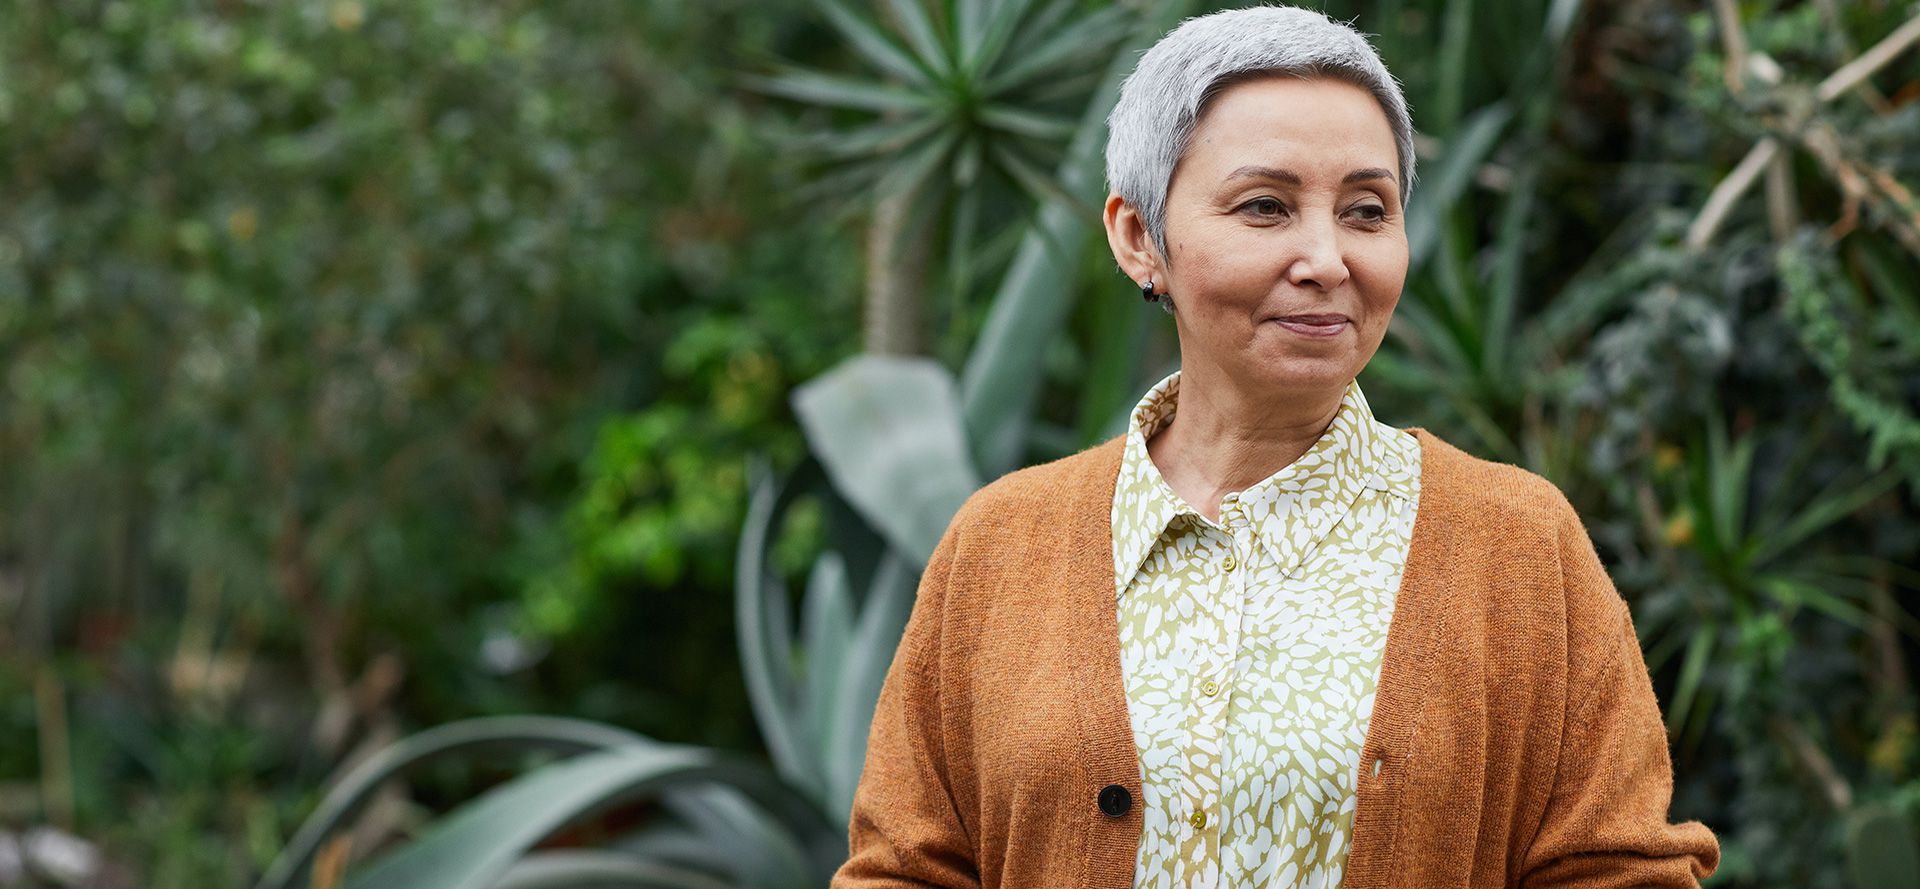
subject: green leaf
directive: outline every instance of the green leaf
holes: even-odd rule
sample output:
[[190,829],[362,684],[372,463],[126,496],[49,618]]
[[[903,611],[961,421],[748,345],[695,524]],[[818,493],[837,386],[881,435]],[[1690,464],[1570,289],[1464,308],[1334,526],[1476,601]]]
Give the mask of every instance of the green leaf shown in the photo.
[[397,742],[360,761],[329,782],[327,793],[256,884],[256,889],[284,889],[304,885],[315,855],[328,838],[347,826],[347,821],[387,782],[421,762],[489,750],[547,750],[568,753],[654,743],[644,736],[612,726],[581,720],[541,716],[502,716],[460,721],[430,729]]
[[1645,647],[1644,661],[1650,673],[1659,673],[1671,658],[1687,641],[1687,637],[1670,620],[1661,626],[1646,626],[1652,622],[1643,622],[1636,619],[1636,632],[1646,634],[1643,643]]
[[802,701],[812,748],[827,756],[833,755],[830,720],[841,683],[848,649],[854,638],[855,607],[844,561],[837,552],[827,551],[814,564],[808,584],[801,627],[805,675],[804,695]]
[[887,37],[874,23],[850,10],[841,0],[813,0],[830,22],[859,54],[878,68],[909,84],[920,87],[931,87],[936,79],[935,69],[924,60],[913,57]]
[[802,724],[796,713],[796,693],[788,669],[791,663],[790,638],[784,631],[787,596],[784,584],[767,563],[777,517],[794,489],[791,485],[777,488],[768,469],[758,462],[752,467],[747,512],[738,549],[735,582],[736,637],[750,704],[777,772],[817,796],[820,790],[813,751],[807,749]]
[[632,854],[599,850],[569,850],[533,852],[516,863],[489,889],[732,889],[732,884],[698,871]]
[[1455,214],[1442,220],[1439,234],[1442,242],[1437,251],[1438,262],[1429,267],[1429,277],[1444,300],[1440,305],[1450,340],[1457,342],[1467,361],[1465,375],[1469,380],[1480,377],[1487,366],[1480,346],[1485,332],[1480,329],[1478,281],[1469,277],[1476,226],[1465,214]]
[[972,66],[980,44],[985,35],[988,3],[984,0],[948,0],[947,4],[950,20],[954,21],[956,46],[962,75],[970,78],[975,70]]
[[1020,135],[1043,140],[1058,140],[1071,136],[1075,130],[1074,122],[1064,118],[1028,111],[1005,104],[988,104],[978,111],[980,121],[989,126]]
[[1674,695],[1670,702],[1667,715],[1668,730],[1678,735],[1686,724],[1697,694],[1700,690],[1706,668],[1718,634],[1718,624],[1704,623],[1695,629],[1688,643],[1679,678],[1676,683]]
[[1088,60],[1111,50],[1116,41],[1125,36],[1131,15],[1125,7],[1113,5],[1076,21],[1065,29],[1057,32],[1037,32],[1047,35],[1044,43],[1015,57],[1015,61],[994,71],[983,83],[983,95],[998,97],[1066,69],[1083,67]]
[[1816,582],[1783,575],[1766,575],[1755,581],[1760,589],[1782,605],[1789,608],[1804,605],[1863,631],[1876,623],[1872,615],[1856,605],[1829,593]]
[[[697,829],[691,824],[662,820],[620,837],[611,844],[616,851],[711,874],[743,887],[758,889],[769,886],[783,887],[796,882],[794,873],[774,875],[765,872],[765,856],[754,854],[748,846],[753,840],[729,823],[701,823]],[[813,846],[832,845],[844,856],[846,837],[843,823],[825,827],[825,819],[809,844]],[[828,879],[815,879],[815,885],[824,885]],[[816,852],[812,857],[817,860],[822,857]],[[817,869],[826,870],[830,864]]]
[[[1064,189],[1042,170],[1004,142],[996,141],[991,146],[991,154],[997,166],[1006,173],[1026,191],[1038,200],[1080,217],[1099,216],[1100,208],[1090,204]],[[1071,250],[1067,244],[1058,244],[1057,249],[1062,252]]]
[[[997,63],[999,55],[1022,26],[1022,20],[1031,4],[1031,0],[997,0],[990,4],[992,12],[978,38],[961,44],[960,71],[969,78],[976,78]],[[1031,28],[1051,28],[1051,23],[1037,20],[1025,26]],[[982,0],[960,0],[964,4],[977,7],[989,4]],[[1055,3],[1063,16],[1066,11],[1066,3]]]
[[841,819],[850,816],[853,797],[863,767],[868,733],[884,678],[892,662],[917,593],[917,573],[898,554],[889,552],[880,562],[872,582],[853,639],[842,654],[845,661],[839,670],[840,686],[834,697],[834,711],[828,721],[830,732],[824,745],[826,779],[830,813]]
[[710,752],[695,749],[624,747],[586,754],[525,774],[491,791],[436,823],[426,834],[351,876],[348,889],[487,889],[532,845],[556,830],[612,802],[672,787],[707,781],[765,786],[749,769],[723,761]]
[[952,55],[938,33],[921,0],[886,0],[894,18],[904,31],[910,45],[924,64],[944,77],[950,76],[955,67]]
[[[1031,9],[1031,0],[1008,4],[1017,7],[1020,17],[1018,22],[984,60],[982,70],[1006,67],[999,62],[1001,58],[1023,59],[1037,51],[1042,45],[1071,25],[1067,19],[1077,11],[1075,0],[1049,0],[1037,9]],[[1094,67],[1091,72],[1098,77],[1105,72],[1102,67]]]
[[[944,163],[953,153],[963,136],[963,131],[955,129],[944,129],[914,149],[912,153],[892,163],[874,186],[874,199],[895,194],[918,194],[925,198],[932,196],[922,193],[933,184]],[[917,202],[920,209],[929,209],[936,201],[925,200]]]
[[[807,849],[809,838],[845,841],[838,830],[825,832],[798,830],[782,822],[736,791],[716,800],[714,804],[684,813],[684,819],[709,843],[730,851],[724,871],[750,886],[795,886],[807,883],[800,875],[829,876],[837,861],[816,863],[810,860]],[[809,803],[817,807],[819,799],[809,799]]]
[[951,375],[936,362],[926,359],[860,354],[795,390],[791,401],[810,445],[839,492],[894,546],[923,565],[961,503],[981,485],[968,449]]
[[1848,489],[1836,484],[1808,504],[1779,530],[1757,541],[1753,555],[1754,564],[1761,564],[1784,555],[1807,539],[1855,513],[1867,504],[1898,485],[1902,477],[1896,470],[1886,470],[1874,474]]
[[[965,194],[977,194],[978,190],[973,188],[984,165],[984,147],[987,140],[980,132],[976,131],[967,134],[955,156],[952,168],[952,183]],[[961,232],[964,236],[972,232]]]
[[[901,120],[885,119],[844,131],[823,131],[808,134],[796,141],[795,148],[835,160],[872,156],[880,156],[897,161],[897,156],[941,129],[947,123],[941,116],[921,115]],[[879,169],[888,169],[890,165],[882,164]]]
[[[1092,351],[1080,390],[1080,401],[1075,431],[1076,449],[1098,443],[1125,430],[1125,423],[1138,395],[1136,389],[1143,351],[1149,330],[1150,313],[1141,310],[1143,301],[1118,297],[1094,301],[1088,308],[1092,317]],[[1121,419],[1116,428],[1112,421],[1117,417]]]
[[1477,46],[1472,33],[1473,3],[1469,0],[1448,0],[1442,19],[1442,34],[1438,42],[1438,67],[1432,87],[1435,97],[1428,127],[1441,132],[1451,132],[1455,123],[1460,119],[1463,98],[1468,88],[1468,62]]
[[1751,481],[1752,457],[1757,440],[1752,436],[1744,436],[1729,448],[1723,419],[1716,410],[1710,417],[1708,461],[1706,467],[1710,479],[1711,513],[1715,537],[1727,555],[1739,568],[1744,569],[1746,556],[1740,544],[1746,524],[1747,488]]
[[831,218],[809,217],[808,224],[825,224],[831,221],[848,223],[865,220],[871,209],[873,195],[879,184],[899,163],[897,156],[874,154],[860,159],[821,177],[804,182],[795,191],[792,205],[830,214]]
[[[1027,229],[995,295],[985,325],[963,370],[961,390],[967,428],[982,475],[994,478],[1019,464],[1026,443],[1032,405],[1043,379],[1042,358],[1071,310],[1073,285],[1079,270],[1079,253],[1086,245],[1097,217],[1076,215],[1054,201],[1040,207],[1036,221]],[[1065,192],[1096,201],[1104,180],[1104,147],[1107,117],[1117,96],[1119,84],[1133,68],[1139,52],[1161,36],[1193,7],[1191,0],[1154,4],[1138,19],[1132,37],[1114,55],[1094,99],[1090,101],[1058,170],[1058,181]]]
[[[1528,352],[1525,344],[1512,351],[1515,326],[1519,323],[1520,297],[1529,234],[1534,229],[1532,214],[1540,167],[1536,153],[1519,164],[1512,186],[1503,204],[1498,233],[1494,246],[1495,260],[1483,319],[1485,366],[1494,376],[1507,379],[1523,378],[1530,367],[1509,365],[1510,354]],[[1527,329],[1529,339],[1537,336],[1531,327]]]
[[1446,143],[1441,153],[1438,172],[1423,189],[1421,200],[1408,204],[1407,221],[1410,250],[1410,272],[1422,267],[1434,248],[1442,221],[1454,208],[1472,182],[1474,173],[1498,142],[1498,138],[1511,117],[1510,107],[1505,102],[1494,102],[1473,112]]
[[770,76],[746,74],[740,78],[744,86],[766,93],[813,104],[878,112],[909,113],[936,109],[936,103],[926,95],[892,85],[870,83],[821,72],[790,68],[781,74]]

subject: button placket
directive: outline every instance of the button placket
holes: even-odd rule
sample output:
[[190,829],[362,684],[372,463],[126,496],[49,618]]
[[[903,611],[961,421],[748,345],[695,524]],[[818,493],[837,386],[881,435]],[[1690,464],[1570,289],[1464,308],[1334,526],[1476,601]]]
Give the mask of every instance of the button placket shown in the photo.
[[1244,508],[1236,493],[1230,495],[1224,500],[1220,510],[1221,526],[1227,535],[1227,551],[1221,562],[1222,568],[1231,576],[1243,565],[1240,553],[1242,549],[1241,530],[1244,526]]
[[1201,834],[1213,860],[1220,861],[1222,835],[1215,816],[1224,803],[1226,772],[1231,767],[1230,730],[1231,694],[1220,694],[1233,677],[1239,656],[1247,607],[1247,566],[1240,558],[1248,551],[1243,544],[1244,508],[1235,495],[1227,504],[1222,514],[1227,555],[1222,561],[1223,575],[1220,620],[1220,637],[1223,643],[1216,661],[1202,685],[1203,707],[1210,717],[1218,749],[1201,804],[1188,814],[1187,823],[1192,830]]
[[1219,861],[1219,831],[1205,829],[1216,820],[1211,814],[1219,807],[1223,791],[1228,701],[1231,696],[1220,694],[1237,656],[1243,609],[1241,585],[1225,566],[1233,554],[1231,533],[1217,525],[1207,530],[1203,551],[1216,568],[1210,572],[1213,605],[1200,617],[1210,629],[1196,654],[1189,703],[1192,715],[1191,745],[1188,760],[1190,794],[1183,794],[1172,816],[1188,830],[1188,841],[1204,849],[1207,860]]

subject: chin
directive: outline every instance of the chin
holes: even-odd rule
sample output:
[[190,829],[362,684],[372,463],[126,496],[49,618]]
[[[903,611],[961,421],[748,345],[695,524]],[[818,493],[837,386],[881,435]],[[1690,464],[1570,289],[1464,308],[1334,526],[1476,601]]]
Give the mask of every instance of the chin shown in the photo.
[[1349,355],[1313,356],[1290,354],[1282,357],[1257,360],[1251,369],[1251,373],[1277,391],[1342,387],[1358,373]]

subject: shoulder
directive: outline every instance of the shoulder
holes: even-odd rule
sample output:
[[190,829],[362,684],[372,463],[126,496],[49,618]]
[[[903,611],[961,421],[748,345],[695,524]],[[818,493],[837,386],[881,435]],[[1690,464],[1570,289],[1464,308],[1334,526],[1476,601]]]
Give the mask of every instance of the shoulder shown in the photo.
[[1008,472],[969,495],[952,522],[963,535],[970,531],[1017,532],[1027,525],[1055,527],[1097,508],[1104,509],[1109,504],[1125,438],[1117,436],[1073,454]]
[[1420,511],[1439,513],[1447,529],[1492,537],[1541,534],[1556,538],[1570,526],[1580,528],[1580,519],[1563,491],[1551,480],[1527,468],[1476,456],[1421,427],[1405,430],[1419,439],[1422,468]]
[[[1555,600],[1548,612],[1563,614],[1570,635],[1609,638],[1625,616],[1626,606],[1606,570],[1579,514],[1560,487],[1549,479],[1523,467],[1479,458],[1422,429],[1416,430],[1422,446],[1423,473],[1420,518],[1443,542],[1450,560],[1494,560],[1516,576],[1533,577],[1535,593]],[[1516,584],[1503,588],[1503,597],[1524,595]]]

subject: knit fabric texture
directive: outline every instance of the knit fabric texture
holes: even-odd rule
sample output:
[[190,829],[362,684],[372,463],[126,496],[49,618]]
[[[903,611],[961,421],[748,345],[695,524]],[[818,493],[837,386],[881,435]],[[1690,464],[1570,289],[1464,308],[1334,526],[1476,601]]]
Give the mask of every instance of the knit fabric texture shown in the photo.
[[1382,653],[1417,511],[1419,452],[1414,436],[1376,420],[1357,380],[1351,380],[1324,431],[1304,454],[1261,480],[1221,498],[1217,522],[1201,514],[1172,489],[1149,453],[1149,442],[1177,419],[1181,374],[1177,369],[1150,389],[1132,411],[1113,506],[1117,613],[1129,714],[1143,769],[1143,831],[1136,860],[1135,889],[1212,889],[1220,886],[1319,889],[1340,885],[1357,800],[1355,780]]
[[[1673,776],[1665,729],[1630,616],[1572,506],[1553,483],[1522,468],[1479,459],[1415,426],[1421,457],[1419,509],[1380,669],[1376,696],[1356,775],[1357,805],[1342,886],[1358,889],[1457,887],[1695,887],[1719,865],[1718,841],[1701,822],[1668,823]],[[971,495],[947,527],[921,578],[917,599],[879,696],[849,826],[850,855],[831,887],[1132,887],[1142,824],[1141,767],[1128,714],[1114,598],[1111,509],[1125,435],[1072,455],[1007,474]]]

